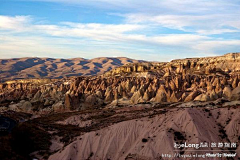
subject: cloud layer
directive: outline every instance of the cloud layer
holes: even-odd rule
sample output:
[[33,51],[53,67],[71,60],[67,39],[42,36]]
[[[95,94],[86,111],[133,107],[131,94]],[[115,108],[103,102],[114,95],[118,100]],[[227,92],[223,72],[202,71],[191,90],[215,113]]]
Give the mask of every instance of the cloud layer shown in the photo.
[[95,23],[79,23],[68,21],[53,23],[43,23],[39,21],[34,17],[30,15],[25,16],[21,15],[12,16],[4,15],[0,15],[0,54],[1,58],[11,58],[15,56],[31,56],[75,57],[79,57],[90,58],[102,56],[125,56],[143,59],[164,61],[183,57],[202,56],[222,54],[226,52],[236,52],[240,45],[240,36],[238,36],[240,31],[240,12],[236,9],[240,7],[238,0],[229,2],[219,0],[213,1],[197,0],[185,1],[179,1],[175,0],[163,1],[150,0],[149,2],[132,0],[92,0],[87,3],[74,0],[65,1],[45,0],[45,2],[53,2],[66,4],[91,5],[97,8],[104,8],[106,11],[109,8],[117,8],[118,11],[124,11],[124,13],[112,13],[109,10],[109,15],[113,14],[121,17],[123,21],[117,24]]

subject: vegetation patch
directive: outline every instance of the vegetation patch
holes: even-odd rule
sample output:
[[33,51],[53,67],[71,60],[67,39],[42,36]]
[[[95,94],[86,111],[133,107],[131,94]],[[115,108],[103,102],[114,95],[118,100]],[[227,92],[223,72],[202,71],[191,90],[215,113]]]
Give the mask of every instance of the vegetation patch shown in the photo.
[[219,133],[220,133],[219,137],[221,137],[223,139],[228,139],[228,137],[226,133],[226,131],[225,131],[223,126],[220,125],[222,124],[218,124],[219,128]]
[[12,133],[7,135],[0,138],[1,145],[0,146],[0,158],[1,160],[8,159],[21,159],[25,160],[26,159],[33,159],[28,155],[31,153],[35,151],[43,150],[44,152],[43,153],[48,155],[48,151],[50,147],[51,143],[51,141],[50,143],[51,138],[50,134],[36,125],[30,122],[25,122],[17,125],[12,131]]
[[144,143],[146,143],[148,140],[149,139],[143,138],[142,141]]

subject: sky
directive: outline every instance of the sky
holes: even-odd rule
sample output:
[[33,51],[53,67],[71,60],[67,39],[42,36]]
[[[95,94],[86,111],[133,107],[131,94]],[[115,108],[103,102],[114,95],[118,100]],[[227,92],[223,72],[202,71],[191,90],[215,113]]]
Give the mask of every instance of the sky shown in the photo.
[[173,59],[222,55],[231,52],[240,52],[240,0],[233,0],[229,1],[223,0],[85,0],[0,0],[0,59],[7,58],[32,57],[69,58],[82,57],[88,59],[99,57],[127,57],[135,59],[154,61],[169,61]]

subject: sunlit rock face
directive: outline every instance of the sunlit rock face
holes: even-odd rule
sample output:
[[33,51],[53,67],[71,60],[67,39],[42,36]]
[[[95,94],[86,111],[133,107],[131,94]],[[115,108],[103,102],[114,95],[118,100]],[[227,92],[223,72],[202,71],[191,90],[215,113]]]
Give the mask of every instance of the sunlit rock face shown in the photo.
[[[1,105],[5,109],[11,109],[29,112],[38,112],[44,110],[51,112],[60,112],[74,110],[81,110],[106,107],[114,101],[118,101],[123,98],[130,104],[135,104],[148,102],[153,103],[171,103],[197,101],[205,102],[223,98],[227,100],[239,100],[240,74],[239,75],[240,57],[240,53],[232,53],[217,57],[198,58],[175,60],[168,63],[153,63],[147,62],[130,64],[119,67],[99,76],[87,77],[77,77],[58,79],[32,79],[8,81],[4,83],[0,84],[0,99]],[[25,99],[25,103],[19,102]]]
[[[124,65],[98,76],[83,76],[55,79],[30,79],[6,81],[0,84],[0,114],[11,118],[19,123],[8,138],[4,138],[2,150],[12,157],[31,159],[35,158],[55,160],[82,159],[162,159],[162,154],[175,154],[174,143],[227,142],[239,142],[240,132],[240,111],[240,89],[239,54],[233,53],[217,57],[174,60],[168,63],[153,63],[147,62]],[[196,153],[195,149],[185,148],[176,153]],[[23,148],[19,140],[30,147],[27,151],[24,147],[24,155],[18,150]],[[239,157],[240,153],[239,144],[232,152]],[[227,148],[217,148],[222,151]],[[206,150],[212,150],[209,146]]]
[[172,61],[167,63],[163,62],[154,62],[150,63],[146,62],[138,63],[133,63],[127,64],[107,72],[103,75],[108,76],[123,75],[146,76],[156,76],[154,75],[163,76],[169,76],[172,74],[183,74],[183,75],[187,73],[192,74],[203,74],[208,75],[213,73],[222,74],[227,74],[233,72],[238,72],[239,74],[240,68],[239,64],[240,62],[240,53],[229,53],[222,56],[213,57],[195,58],[191,58],[175,60]]

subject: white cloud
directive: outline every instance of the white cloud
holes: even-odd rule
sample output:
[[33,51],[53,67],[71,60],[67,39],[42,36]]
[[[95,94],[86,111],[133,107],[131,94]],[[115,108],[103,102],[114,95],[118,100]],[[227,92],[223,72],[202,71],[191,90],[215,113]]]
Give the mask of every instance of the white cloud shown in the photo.
[[[164,61],[185,56],[201,56],[221,54],[228,52],[234,52],[239,49],[240,43],[237,35],[240,31],[240,5],[239,0],[233,0],[229,1],[223,0],[216,0],[212,1],[206,0],[114,0],[90,0],[86,1],[74,0],[39,0],[38,1],[71,4],[75,6],[89,6],[94,9],[102,9],[108,13],[114,11],[112,14],[124,17],[124,22],[120,24],[81,23],[63,22],[57,24],[45,23],[40,23],[30,16],[0,16],[0,58],[5,57],[40,56],[63,57],[67,58],[72,57],[81,57],[90,58],[102,56],[125,56],[133,58]],[[165,34],[161,34],[165,32],[157,32],[163,28],[169,31]],[[225,33],[235,35],[231,37],[226,37]],[[180,32],[173,32],[178,34],[168,33],[172,30]],[[37,1],[37,0],[18,0],[21,1]],[[168,57],[164,59],[161,57]]]
[[[9,16],[0,16],[0,57],[4,58],[28,56],[34,55],[39,56],[63,57],[67,58],[72,57],[79,57],[90,58],[102,56],[124,56],[141,59],[156,60],[156,57],[159,57],[159,61],[163,61],[182,57],[181,53],[185,53],[185,55],[198,55],[217,54],[222,47],[222,51],[236,51],[240,44],[238,40],[231,39],[227,40],[207,36],[209,33],[205,30],[198,30],[203,35],[195,34],[159,34],[149,35],[145,33],[145,29],[149,29],[147,25],[139,23],[137,24],[132,23],[120,24],[102,24],[92,23],[88,24],[67,22],[62,22],[56,25],[48,24],[38,24],[34,19],[29,16],[17,16],[13,17]],[[231,30],[224,30],[215,30],[215,34],[232,31]],[[171,21],[172,25],[177,25],[178,21]],[[160,58],[166,56],[166,53],[170,53],[167,58]],[[182,27],[186,26],[186,22]]]
[[196,32],[203,35],[212,35],[216,34],[231,33],[240,32],[240,30],[234,29],[214,29],[210,30],[197,30]]
[[[163,35],[147,36],[144,34],[137,34],[129,33],[127,32],[143,30],[146,26],[142,25],[130,24],[108,25],[110,24],[97,24],[93,23],[89,24],[76,23],[64,22],[59,25],[36,25],[27,21],[22,21],[18,20],[18,18],[22,19],[22,16],[16,17],[3,16],[6,22],[17,20],[18,25],[9,27],[8,23],[2,24],[2,29],[7,29],[13,32],[18,32],[20,31],[25,33],[29,33],[36,34],[36,33],[43,34],[51,36],[60,37],[68,37],[85,38],[89,38],[95,40],[103,41],[136,42],[152,43],[157,44],[168,45],[185,44],[186,43],[204,39],[209,39],[206,37],[197,35],[185,34],[177,34]],[[18,26],[26,26],[24,29],[20,30]]]
[[0,14],[0,29],[7,30],[13,30],[18,32],[19,31],[27,31],[26,27],[27,28],[28,28],[31,21],[31,20],[30,16],[17,16],[13,17],[9,16],[1,16]]
[[[0,57],[3,58],[27,57],[49,57],[50,54],[52,58],[70,58],[81,57],[89,59],[90,58],[103,57],[101,56],[112,57],[127,57],[135,59],[155,60],[158,59],[162,61],[165,60],[165,61],[169,60],[168,57],[161,57],[161,55],[151,54],[154,51],[139,48],[139,49],[134,48],[134,49],[128,46],[115,46],[115,44],[111,44],[111,45],[107,47],[102,47],[110,44],[95,42],[76,39],[61,38],[45,37],[37,37],[33,36],[21,37],[17,36],[1,35],[0,38],[1,45],[0,46]],[[146,53],[147,51],[148,55],[142,54],[138,53]]]
[[120,38],[118,37],[122,37],[122,34],[133,31],[144,29],[145,27],[144,25],[130,24],[115,24],[117,25],[111,24],[101,24],[93,23],[85,24],[81,23],[63,22],[58,25],[41,24],[41,25],[33,23],[32,18],[29,17],[31,16],[17,16],[13,17],[9,16],[0,16],[0,30],[5,30],[13,32],[20,32],[25,33],[29,32],[35,34],[37,33],[41,33],[53,36],[79,37],[90,38],[92,38],[96,40],[116,40]]
[[37,25],[31,26],[34,28],[43,33],[45,33],[54,36],[61,36],[74,37],[78,37],[91,38],[95,40],[121,40],[120,37],[127,32],[136,31],[144,28],[144,26],[143,25],[125,24],[116,25],[100,24],[95,24],[93,23],[89,24],[73,23],[65,22],[64,25]]
[[126,16],[125,14],[128,23],[151,25],[160,26],[172,29],[176,29],[188,32],[195,32],[201,34],[218,34],[230,32],[239,32],[240,30],[239,26],[238,25],[240,22],[239,15],[236,14],[232,15],[220,15],[222,14],[214,15],[158,15],[136,14],[127,14]]
[[[240,28],[240,9],[240,4],[239,0],[233,0],[229,1],[221,0],[216,0],[212,1],[206,0],[150,0],[147,1],[143,0],[90,0],[86,1],[74,0],[37,0],[39,1],[71,4],[85,6],[83,5],[88,5],[92,7],[109,9],[116,10],[115,14],[117,14],[116,12],[121,12],[124,18],[126,18],[128,25],[134,23],[138,24],[139,23],[148,26],[152,25],[185,31],[188,32],[194,32],[198,34],[220,34],[234,32],[239,32]],[[109,26],[110,31],[115,28],[117,30],[116,26]],[[119,24],[118,29],[125,29],[126,26],[121,27]],[[35,0],[19,0],[22,1],[37,1]],[[104,27],[108,27],[105,24]],[[78,28],[76,25],[74,28]]]
[[210,38],[203,36],[196,35],[190,34],[170,34],[172,35],[167,35],[163,36],[153,37],[154,40],[159,43],[171,45],[180,45],[184,46],[186,45],[198,43],[200,41],[209,40]]
[[[197,50],[204,51],[210,51],[214,52],[214,50],[219,50],[223,49],[222,50],[231,48],[235,47],[235,49],[239,49],[240,44],[240,40],[213,40],[211,41],[203,41],[199,43],[194,45],[193,48]],[[232,50],[232,52],[238,52],[238,50]]]

